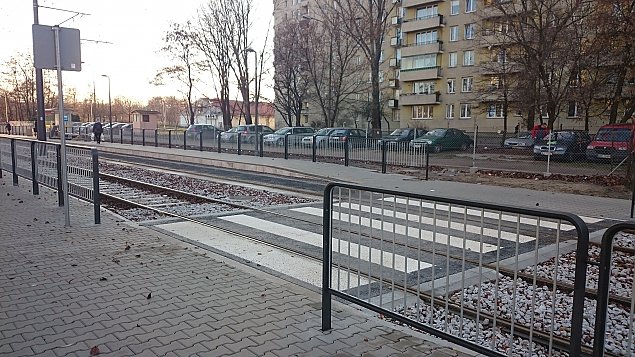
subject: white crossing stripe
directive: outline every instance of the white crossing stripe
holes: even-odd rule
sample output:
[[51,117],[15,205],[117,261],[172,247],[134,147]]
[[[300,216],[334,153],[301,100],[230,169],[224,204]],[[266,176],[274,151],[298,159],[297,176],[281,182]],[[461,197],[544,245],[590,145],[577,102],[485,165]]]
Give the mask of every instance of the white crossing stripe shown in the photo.
[[[448,211],[448,205],[431,203],[414,199],[409,200],[397,197],[396,202],[400,204],[407,204],[413,206],[419,207],[420,203],[423,208],[427,208],[439,210]],[[504,214],[500,215],[494,212],[484,212],[484,217],[498,220],[499,219],[515,223],[518,222],[518,216],[514,215]],[[540,226],[545,228],[558,229],[558,223],[551,221],[540,219]],[[538,220],[536,219],[521,217],[520,219],[520,223],[536,226]],[[579,216],[585,223],[592,224],[603,220],[590,217]],[[458,206],[452,206],[452,212],[456,213],[465,214],[466,211],[464,207]],[[467,209],[467,214],[480,217],[481,215],[481,210],[477,209]],[[575,229],[575,227],[566,223],[562,223],[560,226],[560,230],[567,231]],[[393,197],[383,198],[384,201],[395,202],[395,198]]]
[[[483,243],[481,248],[481,243],[473,240],[452,236],[442,233],[423,230],[413,227],[407,227],[403,225],[394,224],[377,219],[370,219],[338,212],[333,212],[333,219],[360,225],[388,232],[402,235],[406,235],[410,237],[441,244],[449,244],[454,247],[465,248],[472,251],[485,253],[497,250],[498,249],[495,245]],[[322,209],[311,207],[305,207],[301,208],[295,208],[291,210],[316,216],[322,216]]]
[[[421,216],[417,214],[408,214],[378,207],[372,207],[372,214],[378,214],[419,223],[438,226],[444,228],[448,228],[448,221],[439,219],[435,219]],[[498,239],[499,229],[482,228],[479,226],[465,224],[458,222],[450,222],[450,228],[460,231],[464,230],[467,232],[480,235],[482,229],[482,235]],[[500,239],[515,242],[524,243],[534,241],[535,237],[525,235],[517,234],[514,232],[500,231]],[[345,209],[350,208],[357,211],[370,212],[371,210],[369,206],[345,203],[340,203],[339,206]]]
[[[403,272],[411,272],[426,268],[431,267],[431,264],[409,258],[386,251],[383,252],[377,249],[358,245],[359,244],[343,241],[340,242],[337,246],[333,245],[333,251],[338,251],[342,254],[388,267],[392,267],[394,262],[394,269]],[[323,235],[312,232],[299,229],[285,225],[245,215],[234,215],[221,217],[221,219],[238,224],[281,236],[315,246],[322,247]]]

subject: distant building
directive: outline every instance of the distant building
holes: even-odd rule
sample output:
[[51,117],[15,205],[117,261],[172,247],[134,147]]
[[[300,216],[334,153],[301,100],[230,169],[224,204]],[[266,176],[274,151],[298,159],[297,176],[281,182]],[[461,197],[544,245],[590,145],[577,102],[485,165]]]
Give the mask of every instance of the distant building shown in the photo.
[[131,112],[133,127],[135,129],[157,129],[162,117],[161,113],[157,111],[151,110],[135,110]]
[[[200,98],[195,103],[194,124],[204,124],[213,125],[218,128],[223,129],[223,118],[218,99]],[[258,103],[258,124],[265,125],[275,129],[274,107],[271,103]],[[243,101],[238,101],[230,100],[230,108],[232,112],[232,127],[238,125],[246,123],[243,114],[242,105]],[[179,116],[179,127],[185,127],[189,126],[189,116],[186,112]],[[255,120],[255,103],[250,103],[251,107],[252,120]]]

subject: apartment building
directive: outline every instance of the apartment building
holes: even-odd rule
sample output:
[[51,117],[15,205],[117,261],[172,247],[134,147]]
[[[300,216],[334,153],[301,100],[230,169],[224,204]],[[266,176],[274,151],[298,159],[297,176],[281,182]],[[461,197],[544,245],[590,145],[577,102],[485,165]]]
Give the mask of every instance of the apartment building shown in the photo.
[[[382,129],[401,127],[435,128],[450,127],[472,132],[477,125],[480,131],[491,132],[504,130],[504,112],[500,87],[502,80],[501,71],[513,76],[513,64],[508,60],[507,47],[497,41],[495,34],[506,31],[506,25],[498,20],[496,11],[492,9],[491,0],[390,0],[387,5],[391,11],[390,22],[384,43],[381,68],[382,107],[384,118]],[[279,24],[291,18],[309,18],[315,16],[312,9],[319,0],[275,0],[274,12],[275,24]],[[553,127],[584,129],[584,125],[575,102],[569,102]],[[511,101],[507,113],[507,131],[512,130],[518,124],[525,126],[527,113],[523,112]],[[308,123],[310,115],[320,115],[307,109],[305,116]],[[368,98],[368,93],[359,93],[360,100]],[[597,120],[590,127],[598,127],[602,123]]]

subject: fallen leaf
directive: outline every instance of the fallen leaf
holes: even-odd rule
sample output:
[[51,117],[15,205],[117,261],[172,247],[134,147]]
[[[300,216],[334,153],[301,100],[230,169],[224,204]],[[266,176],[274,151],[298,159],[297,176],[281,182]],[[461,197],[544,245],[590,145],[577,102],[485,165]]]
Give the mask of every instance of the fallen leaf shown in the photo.
[[95,356],[100,354],[100,350],[99,350],[98,346],[93,346],[90,350],[90,356]]
[[136,258],[140,258],[141,256],[141,254],[136,254],[135,256]]
[[102,277],[101,279],[100,277],[100,281],[107,281],[107,278],[106,277]]
[[149,292],[146,298],[147,299],[151,299],[152,295],[151,291],[150,294]]

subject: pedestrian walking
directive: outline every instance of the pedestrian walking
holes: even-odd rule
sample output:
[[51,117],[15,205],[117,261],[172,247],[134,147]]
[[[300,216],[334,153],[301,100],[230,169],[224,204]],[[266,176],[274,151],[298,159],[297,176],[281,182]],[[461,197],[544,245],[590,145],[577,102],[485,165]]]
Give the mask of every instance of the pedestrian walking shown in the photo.
[[8,120],[5,127],[8,135],[11,135],[12,127],[9,121]]
[[103,132],[103,127],[101,123],[102,122],[96,122],[93,126],[92,130],[95,138],[95,140],[99,145],[101,142],[101,136]]
[[514,134],[518,134],[519,133],[519,129],[520,125],[521,124],[517,123],[514,129]]

